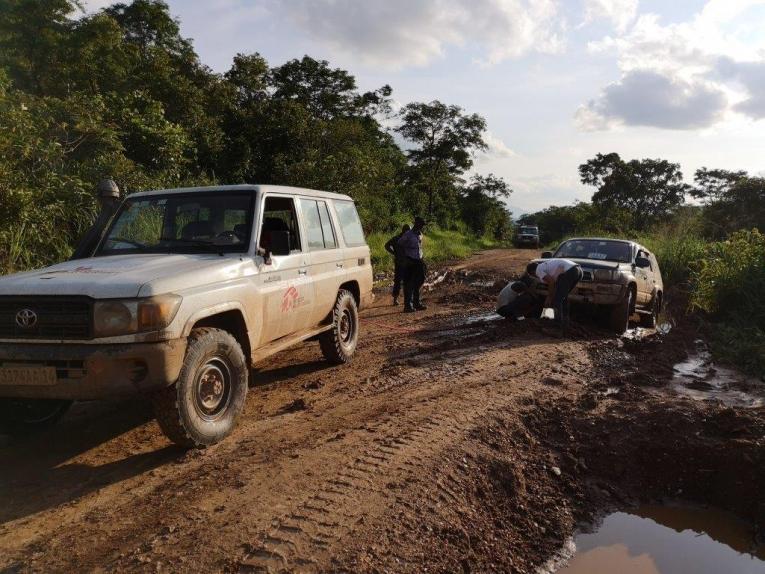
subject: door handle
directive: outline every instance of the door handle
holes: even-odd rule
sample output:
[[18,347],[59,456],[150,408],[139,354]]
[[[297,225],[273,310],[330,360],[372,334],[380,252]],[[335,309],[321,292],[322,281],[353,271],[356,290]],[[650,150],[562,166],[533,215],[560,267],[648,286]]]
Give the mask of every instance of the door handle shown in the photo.
[[305,269],[299,269],[298,272],[299,275],[307,275],[307,270]]

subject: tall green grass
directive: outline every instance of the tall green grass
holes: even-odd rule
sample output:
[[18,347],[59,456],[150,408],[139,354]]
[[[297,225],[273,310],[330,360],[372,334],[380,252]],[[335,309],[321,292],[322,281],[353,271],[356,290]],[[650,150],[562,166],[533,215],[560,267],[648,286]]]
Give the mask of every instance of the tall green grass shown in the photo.
[[705,313],[713,323],[714,351],[728,361],[749,372],[765,379],[765,297],[765,235],[756,230],[749,231],[742,230],[735,233],[727,240],[708,244],[706,253],[692,274],[693,288],[691,296],[691,307]]
[[[477,251],[501,246],[501,244],[491,239],[482,237],[476,237],[466,232],[459,230],[444,230],[436,228],[428,228],[424,236],[423,247],[425,258],[428,263],[440,263],[448,261],[467,258]],[[395,233],[385,234],[379,232],[370,234],[367,238],[372,254],[372,263],[376,272],[385,272],[393,269],[393,257],[385,251],[384,245]]]
[[702,237],[699,220],[695,217],[684,217],[674,221],[654,228],[649,231],[636,234],[634,240],[644,245],[655,254],[659,263],[663,279],[666,286],[686,285],[690,277],[691,272],[705,255],[708,242]]

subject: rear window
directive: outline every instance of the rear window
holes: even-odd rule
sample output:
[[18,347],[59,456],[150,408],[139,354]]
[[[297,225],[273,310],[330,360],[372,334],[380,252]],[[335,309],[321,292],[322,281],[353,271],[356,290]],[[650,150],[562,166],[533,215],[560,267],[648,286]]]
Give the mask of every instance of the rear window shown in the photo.
[[349,201],[339,201],[335,200],[334,205],[335,209],[343,237],[347,246],[360,246],[366,244],[362,227],[356,208],[353,202]]

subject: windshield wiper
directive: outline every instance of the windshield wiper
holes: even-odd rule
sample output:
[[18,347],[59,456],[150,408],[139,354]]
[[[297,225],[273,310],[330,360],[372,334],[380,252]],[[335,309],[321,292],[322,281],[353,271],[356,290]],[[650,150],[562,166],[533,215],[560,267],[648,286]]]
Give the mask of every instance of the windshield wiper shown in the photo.
[[138,241],[120,237],[111,237],[106,240],[117,243],[126,243],[135,247],[145,249],[149,246]]

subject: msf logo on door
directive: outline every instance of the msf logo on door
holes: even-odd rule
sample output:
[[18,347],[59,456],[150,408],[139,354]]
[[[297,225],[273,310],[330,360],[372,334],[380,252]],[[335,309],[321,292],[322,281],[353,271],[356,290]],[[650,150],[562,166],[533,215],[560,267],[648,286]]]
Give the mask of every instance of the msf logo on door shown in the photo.
[[303,304],[304,300],[295,286],[290,286],[284,293],[282,298],[281,311],[284,313],[289,312],[297,308]]

